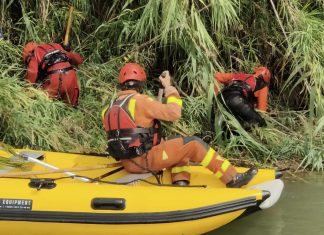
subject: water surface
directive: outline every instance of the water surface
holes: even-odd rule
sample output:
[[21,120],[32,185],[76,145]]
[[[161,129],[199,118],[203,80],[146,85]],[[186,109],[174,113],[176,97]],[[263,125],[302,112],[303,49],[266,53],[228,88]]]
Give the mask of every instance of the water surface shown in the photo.
[[230,223],[221,228],[206,234],[207,235],[252,235],[256,234],[271,235],[320,235],[324,234],[324,174],[314,173],[300,176],[302,179],[295,178],[293,179],[284,179],[285,187],[282,195],[278,202],[273,207],[263,211],[258,212]]

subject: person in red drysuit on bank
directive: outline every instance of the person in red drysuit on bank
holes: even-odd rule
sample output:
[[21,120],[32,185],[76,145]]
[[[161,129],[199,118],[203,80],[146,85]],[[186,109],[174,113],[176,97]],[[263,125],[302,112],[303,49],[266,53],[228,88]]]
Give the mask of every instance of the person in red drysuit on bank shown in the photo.
[[75,107],[78,103],[79,89],[76,73],[73,66],[77,66],[83,63],[83,58],[78,54],[64,49],[61,45],[56,43],[40,44],[30,42],[24,47],[23,54],[23,59],[27,67],[27,72],[26,79],[31,83],[40,85],[48,93],[51,98],[62,100],[66,103],[70,104]]
[[254,70],[255,74],[231,73],[224,73],[216,72],[213,77],[220,83],[225,85],[220,94],[217,87],[215,85],[215,93],[218,94],[218,97],[222,104],[241,122],[242,126],[248,129],[253,125],[266,126],[266,122],[261,116],[255,109],[255,108],[264,113],[267,109],[267,101],[269,88],[270,74],[269,70],[265,67],[258,67]]
[[104,110],[102,114],[104,127],[108,136],[108,148],[109,154],[118,160],[121,160],[122,164],[127,171],[134,173],[143,173],[150,172],[155,173],[166,168],[171,170],[172,181],[174,185],[184,186],[189,185],[190,179],[189,162],[199,163],[207,168],[228,187],[240,187],[246,184],[254,177],[257,172],[257,168],[252,168],[244,173],[237,173],[236,170],[229,161],[221,157],[218,153],[199,138],[195,136],[169,138],[165,140],[161,138],[161,126],[159,120],[170,121],[175,121],[181,117],[182,101],[176,88],[171,85],[171,78],[167,70],[164,75],[159,77],[160,81],[164,88],[164,95],[166,98],[166,103],[164,104],[146,95],[142,94],[143,89],[143,85],[146,80],[146,74],[144,70],[140,65],[133,63],[127,63],[121,68],[118,80],[121,90],[118,94],[118,98],[114,101],[110,107]]

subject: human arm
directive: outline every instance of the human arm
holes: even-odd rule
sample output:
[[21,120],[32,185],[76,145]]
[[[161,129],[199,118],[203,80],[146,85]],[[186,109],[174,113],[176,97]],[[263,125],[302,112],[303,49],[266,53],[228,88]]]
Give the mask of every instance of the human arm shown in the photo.
[[[214,75],[214,79],[218,82],[223,84],[227,84],[232,80],[233,74],[231,73],[224,73],[216,72]],[[219,85],[218,87],[215,83],[214,87],[214,91],[216,95],[217,94],[220,92],[219,89]]]
[[75,65],[73,66],[78,66],[78,65],[83,63],[84,60],[83,59],[81,55],[72,51],[65,51],[66,54],[70,60],[71,64]]
[[214,79],[216,79],[219,83],[226,84],[231,83],[229,82],[233,79],[233,75],[235,74],[231,73],[226,73],[216,72],[214,75]]
[[38,72],[38,63],[35,58],[36,57],[34,57],[30,59],[27,67],[26,79],[31,83],[36,83]]
[[[214,75],[214,79],[218,81],[218,82],[222,84],[227,85],[233,80],[246,80],[249,76],[250,78],[251,74],[237,73],[226,73],[216,72]],[[219,93],[219,89],[215,84],[214,88],[215,94],[217,94]]]
[[266,87],[263,88],[258,91],[257,92],[255,95],[257,98],[257,106],[258,110],[265,112],[266,112],[267,108],[267,102],[269,89],[267,85]]
[[71,48],[69,44],[68,45],[58,44],[55,43],[51,45],[53,45],[58,49],[62,51],[66,54],[70,61],[72,65],[77,66],[80,64],[82,64],[84,60],[83,61],[83,57],[79,54],[72,51]]
[[166,104],[162,104],[162,103],[147,96],[142,96],[146,98],[139,100],[139,108],[140,106],[145,117],[152,119],[157,119],[167,121],[175,121],[181,117],[182,101],[178,92],[176,88],[171,85],[171,78],[168,72],[166,72],[164,77],[160,76],[159,78],[164,89],[164,94],[166,98]]

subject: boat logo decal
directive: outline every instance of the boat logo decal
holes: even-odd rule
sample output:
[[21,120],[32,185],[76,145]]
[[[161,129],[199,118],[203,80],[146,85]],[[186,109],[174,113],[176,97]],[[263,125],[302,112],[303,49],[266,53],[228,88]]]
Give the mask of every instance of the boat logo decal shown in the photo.
[[2,209],[9,210],[7,209],[22,210],[31,210],[32,208],[32,200],[28,199],[14,199],[4,198],[0,198],[0,210]]

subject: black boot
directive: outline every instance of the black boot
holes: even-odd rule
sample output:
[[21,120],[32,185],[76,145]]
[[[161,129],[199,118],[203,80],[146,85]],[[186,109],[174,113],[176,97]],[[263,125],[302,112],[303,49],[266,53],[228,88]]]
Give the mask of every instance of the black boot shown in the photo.
[[255,167],[250,168],[250,169],[243,173],[237,173],[237,175],[233,178],[234,179],[225,185],[229,188],[239,188],[244,185],[248,184],[253,178],[257,173],[258,171],[259,170]]
[[171,184],[178,186],[188,186],[189,185],[189,181],[187,180],[179,180],[174,182]]

